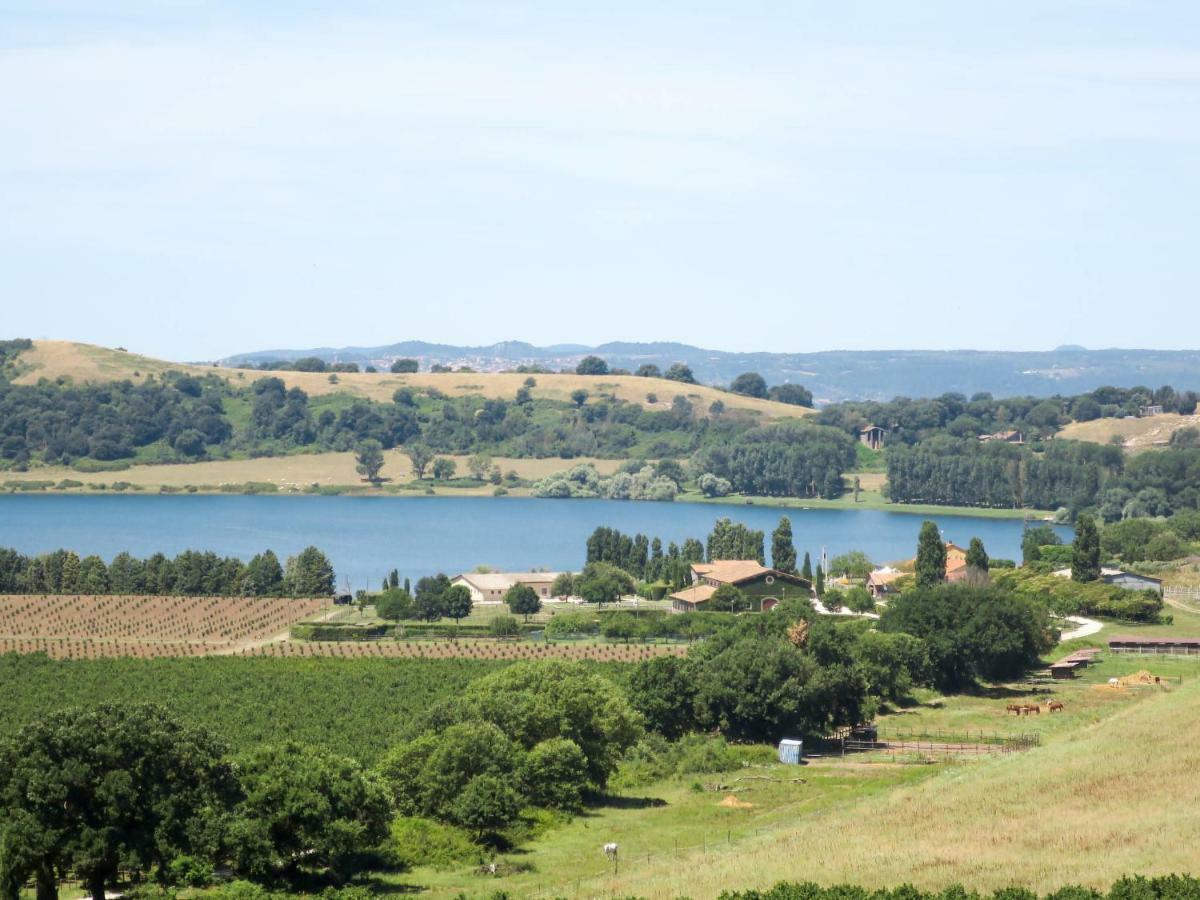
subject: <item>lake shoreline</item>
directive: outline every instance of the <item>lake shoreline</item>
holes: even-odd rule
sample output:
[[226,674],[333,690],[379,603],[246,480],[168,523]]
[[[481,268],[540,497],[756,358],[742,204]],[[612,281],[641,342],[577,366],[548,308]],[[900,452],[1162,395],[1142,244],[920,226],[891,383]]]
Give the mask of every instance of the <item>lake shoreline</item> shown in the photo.
[[[120,489],[80,489],[76,488],[12,489],[0,492],[0,503],[4,496],[155,497],[223,496],[228,497],[336,497],[378,499],[463,498],[497,500],[532,499],[561,503],[598,498],[538,498],[527,488],[511,488],[501,495],[494,494],[491,486],[475,488],[440,487],[427,492],[424,488],[373,489],[363,486],[327,485],[316,491],[246,489],[232,490],[206,485],[194,489],[151,490],[151,486]],[[625,500],[613,502],[636,504],[690,504],[720,507],[754,507],[802,510],[872,511],[924,516],[941,515],[969,518],[1023,520],[1051,522],[1054,514],[1047,510],[968,507],[927,504],[893,504],[884,500],[876,493],[864,494],[858,503],[850,496],[832,500],[827,499],[736,495],[712,498],[685,491],[673,501],[651,501]]]

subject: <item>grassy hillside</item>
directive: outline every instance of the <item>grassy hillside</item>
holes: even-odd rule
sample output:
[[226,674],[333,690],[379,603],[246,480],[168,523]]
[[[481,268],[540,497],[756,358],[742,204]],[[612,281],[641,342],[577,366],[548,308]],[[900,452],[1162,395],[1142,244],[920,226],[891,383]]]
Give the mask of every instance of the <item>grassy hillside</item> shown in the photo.
[[1167,413],[1162,415],[1144,418],[1126,419],[1107,418],[1084,422],[1073,422],[1059,432],[1059,438],[1107,444],[1118,436],[1127,450],[1138,451],[1166,445],[1177,430],[1187,427],[1200,428],[1200,415],[1185,416],[1175,413]]
[[[935,889],[957,882],[982,891],[1018,883],[1043,892],[1071,882],[1100,887],[1127,873],[1159,874],[1195,871],[1195,845],[1200,839],[1200,808],[1195,803],[1195,771],[1200,762],[1200,681],[1195,664],[1180,664],[1188,669],[1182,684],[1161,690],[1111,692],[1106,685],[1078,684],[1069,689],[1099,698],[1071,721],[1058,718],[1038,724],[1055,730],[1044,746],[1027,752],[950,765],[914,784],[885,791],[868,790],[811,811],[795,806],[787,824],[768,823],[765,833],[728,848],[716,833],[709,851],[665,856],[623,867],[621,876],[585,880],[582,888],[587,894],[712,897],[729,886],[763,887],[784,879],[826,883],[851,882],[879,888],[907,882]],[[1103,674],[1140,667],[1139,660],[1110,660]]]
[[[512,399],[528,375],[501,373],[423,373],[408,375],[353,373],[339,373],[334,384],[326,373],[268,372],[178,364],[117,350],[79,343],[59,341],[35,341],[33,348],[21,354],[16,362],[22,371],[16,383],[32,384],[41,378],[69,377],[77,381],[100,382],[127,379],[136,380],[171,369],[200,375],[216,374],[238,385],[249,384],[261,377],[280,377],[290,387],[299,387],[311,396],[343,394],[389,403],[398,387],[435,388],[450,396],[477,395],[489,398]],[[582,388],[594,397],[607,395],[652,409],[668,409],[673,397],[681,393],[694,403],[698,412],[706,414],[709,406],[718,399],[729,409],[747,411],[766,421],[812,414],[810,409],[733,394],[705,386],[684,384],[663,379],[628,376],[582,376],[571,374],[538,374],[532,393],[535,398],[568,401],[573,390]],[[646,398],[652,393],[657,399],[654,405]]]

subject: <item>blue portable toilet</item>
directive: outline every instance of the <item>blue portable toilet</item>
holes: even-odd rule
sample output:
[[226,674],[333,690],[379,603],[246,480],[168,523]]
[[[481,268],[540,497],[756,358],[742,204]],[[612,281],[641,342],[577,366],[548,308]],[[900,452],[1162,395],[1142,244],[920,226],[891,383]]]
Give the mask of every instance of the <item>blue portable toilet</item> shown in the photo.
[[780,763],[800,765],[803,755],[803,742],[799,739],[790,739],[786,738],[781,740],[778,746],[778,756]]

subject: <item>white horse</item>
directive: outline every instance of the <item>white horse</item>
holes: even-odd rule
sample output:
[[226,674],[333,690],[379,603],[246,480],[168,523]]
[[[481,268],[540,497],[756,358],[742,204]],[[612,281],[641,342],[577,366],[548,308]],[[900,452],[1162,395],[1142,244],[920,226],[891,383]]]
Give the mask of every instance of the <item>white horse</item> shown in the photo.
[[608,859],[613,862],[617,861],[619,845],[615,842],[608,842],[603,847],[603,851]]
[[1109,686],[1116,687],[1120,685],[1119,679],[1114,677],[1109,679],[1108,678],[1108,682]]

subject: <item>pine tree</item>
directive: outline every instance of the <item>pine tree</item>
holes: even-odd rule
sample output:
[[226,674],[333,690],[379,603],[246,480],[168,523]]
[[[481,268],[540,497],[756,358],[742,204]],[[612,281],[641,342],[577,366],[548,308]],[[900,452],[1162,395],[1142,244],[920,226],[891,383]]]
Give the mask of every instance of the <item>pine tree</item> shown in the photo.
[[1098,580],[1101,574],[1099,533],[1094,520],[1090,515],[1082,514],[1077,518],[1072,555],[1072,580],[1079,582],[1089,582]]
[[813,580],[813,571],[811,561],[810,553],[806,551],[803,558],[803,562],[801,570],[801,577],[810,582],[810,584]]
[[917,558],[915,566],[916,582],[918,587],[927,587],[941,583],[946,579],[946,548],[936,523],[927,520],[922,526],[919,533]]
[[794,544],[791,523],[788,517],[784,516],[780,518],[778,526],[772,534],[772,565],[776,570],[792,574],[796,573],[796,550]]
[[966,557],[966,563],[968,567],[983,572],[987,572],[989,567],[990,561],[982,540],[976,537],[972,537],[970,541]]

